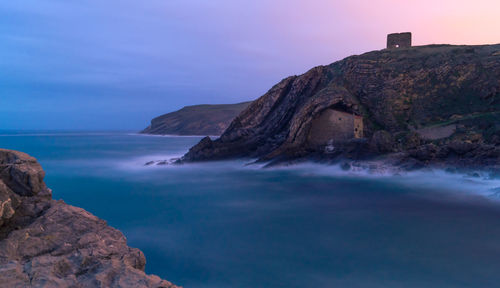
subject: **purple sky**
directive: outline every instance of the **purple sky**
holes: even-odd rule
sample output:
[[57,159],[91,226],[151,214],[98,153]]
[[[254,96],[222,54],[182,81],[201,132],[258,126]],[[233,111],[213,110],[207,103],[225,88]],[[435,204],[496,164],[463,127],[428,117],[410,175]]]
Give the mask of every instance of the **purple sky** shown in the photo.
[[500,42],[500,1],[483,0],[471,1],[417,1],[375,0],[371,1],[281,0],[257,0],[247,1],[225,0],[151,0],[147,1],[127,0],[98,0],[76,1],[48,0],[3,1],[0,8],[0,129],[140,129],[146,126],[151,118],[187,105],[205,103],[232,103],[255,99],[284,77],[303,73],[314,66],[330,63],[350,55],[384,48],[386,33],[412,31],[416,45],[435,43],[473,44]]

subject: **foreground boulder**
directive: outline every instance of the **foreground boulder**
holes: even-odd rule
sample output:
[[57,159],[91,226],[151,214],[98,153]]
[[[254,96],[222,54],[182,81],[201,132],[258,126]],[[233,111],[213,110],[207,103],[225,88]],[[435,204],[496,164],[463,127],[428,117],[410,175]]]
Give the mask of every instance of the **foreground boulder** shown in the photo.
[[68,205],[61,201],[51,200],[51,190],[47,188],[43,180],[45,173],[35,159],[21,152],[0,149],[0,287],[139,287],[172,288],[176,286],[156,276],[144,274],[146,259],[139,249],[128,247],[124,235],[119,231],[109,226],[102,220],[82,209]]
[[[327,66],[319,66],[302,75],[289,77],[283,80],[254,102],[237,117],[219,139],[212,141],[205,139],[190,150],[183,158],[184,162],[228,159],[238,157],[258,158],[262,161],[289,161],[293,159],[308,159],[331,160],[342,158],[366,159],[396,153],[402,159],[413,159],[410,161],[425,161],[424,165],[435,163],[449,163],[455,165],[481,165],[498,163],[500,136],[500,45],[466,46],[433,45],[407,48],[381,50],[350,57]],[[419,147],[430,144],[437,146]]]

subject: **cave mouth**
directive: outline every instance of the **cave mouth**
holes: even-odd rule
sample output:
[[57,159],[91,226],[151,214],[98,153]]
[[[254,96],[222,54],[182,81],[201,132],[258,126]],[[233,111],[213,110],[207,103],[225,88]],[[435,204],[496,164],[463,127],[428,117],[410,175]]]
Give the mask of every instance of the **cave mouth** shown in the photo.
[[346,105],[346,104],[342,102],[339,102],[335,104],[330,106],[326,109],[320,113],[320,114],[327,110],[328,109],[334,110],[342,112],[351,114],[355,114],[352,108]]

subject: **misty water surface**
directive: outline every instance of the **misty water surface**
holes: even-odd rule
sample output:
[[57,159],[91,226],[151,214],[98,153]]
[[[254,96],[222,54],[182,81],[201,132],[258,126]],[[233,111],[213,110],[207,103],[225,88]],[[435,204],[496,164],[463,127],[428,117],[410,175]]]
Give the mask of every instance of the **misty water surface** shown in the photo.
[[500,186],[498,182],[436,172],[417,173],[400,176],[385,176],[343,172],[338,168],[310,164],[276,169],[263,169],[253,166],[245,166],[243,161],[219,162],[178,166],[144,167],[144,162],[180,156],[192,145],[199,141],[201,137],[152,137],[121,133],[10,133],[0,136],[0,147],[25,151],[38,158],[47,172],[46,181],[56,199],[63,199],[69,204],[81,207],[103,218],[126,235],[131,246],[140,248],[147,257],[146,270],[185,287],[497,287],[500,280],[500,207],[492,189]]

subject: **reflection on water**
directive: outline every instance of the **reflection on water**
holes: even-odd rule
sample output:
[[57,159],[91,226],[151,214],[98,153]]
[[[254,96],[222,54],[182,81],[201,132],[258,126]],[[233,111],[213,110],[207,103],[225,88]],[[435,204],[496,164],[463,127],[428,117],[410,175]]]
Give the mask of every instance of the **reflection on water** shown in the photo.
[[130,244],[144,251],[147,258],[147,271],[187,287],[497,287],[500,280],[500,205],[489,196],[500,183],[439,172],[413,173],[402,176],[383,176],[360,173],[350,174],[338,168],[310,164],[276,169],[260,169],[254,166],[246,167],[242,161],[208,163],[177,166],[142,166],[148,161],[179,156],[200,139],[195,137],[148,137],[115,133],[94,134],[7,136],[0,137],[0,146],[25,151],[37,157],[47,171],[46,183],[54,190],[54,197],[63,199],[70,204],[82,207],[103,218],[126,235]]

